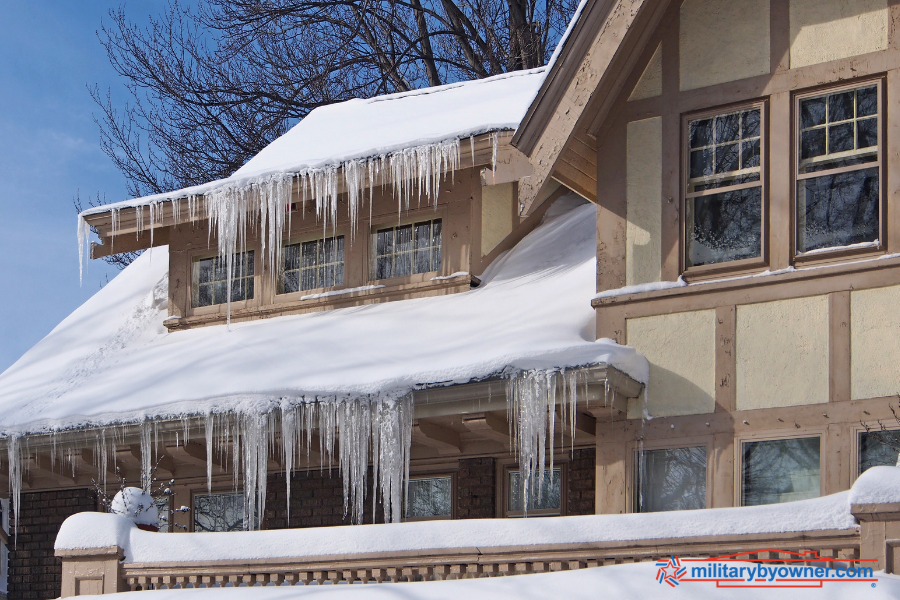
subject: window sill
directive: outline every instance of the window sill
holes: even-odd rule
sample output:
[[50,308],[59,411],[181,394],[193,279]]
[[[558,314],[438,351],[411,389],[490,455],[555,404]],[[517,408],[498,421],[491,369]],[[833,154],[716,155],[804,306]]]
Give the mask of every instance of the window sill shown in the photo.
[[[270,305],[239,308],[232,304],[231,321],[237,322],[295,314],[314,312],[428,296],[443,295],[468,291],[478,283],[478,279],[467,273],[448,278],[430,278],[423,282],[408,282],[401,278],[399,282],[391,284],[391,280],[382,280],[389,285],[384,285],[379,282],[374,285],[358,288],[332,289],[339,294],[310,294],[313,298],[301,299],[307,292],[298,293],[296,298],[278,298]],[[164,324],[169,332],[226,323],[226,314],[223,304],[221,311],[198,315],[194,314],[180,318],[173,316],[165,320]]]
[[763,257],[757,257],[734,261],[691,267],[684,270],[682,277],[686,282],[691,283],[701,281],[717,280],[726,277],[736,277],[755,274],[763,271],[768,265],[768,261]]
[[875,258],[884,255],[886,251],[880,242],[874,242],[836,248],[817,250],[795,255],[793,261],[797,265],[808,266],[829,265]]
[[[853,282],[845,279],[850,275],[888,269],[900,269],[900,255],[876,255],[849,262],[844,260],[837,264],[828,264],[806,265],[797,268],[791,267],[779,271],[720,278],[649,291],[610,295],[592,299],[592,306],[596,308],[627,305],[666,299],[683,298],[755,288],[760,288],[783,284],[838,277],[842,278],[837,284],[821,287],[814,293],[824,293],[851,288]],[[890,285],[889,281],[880,285]]]

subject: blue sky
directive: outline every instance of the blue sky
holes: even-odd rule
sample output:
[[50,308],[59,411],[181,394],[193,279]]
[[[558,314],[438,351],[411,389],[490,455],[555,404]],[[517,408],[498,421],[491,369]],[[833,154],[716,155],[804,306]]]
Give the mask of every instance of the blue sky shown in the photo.
[[[125,198],[125,181],[99,147],[99,133],[91,115],[97,111],[85,86],[98,84],[102,90],[111,88],[114,99],[125,100],[123,84],[110,66],[96,35],[109,10],[120,3],[97,0],[90,2],[57,1],[19,2],[0,0],[0,253],[5,267],[0,291],[0,373],[5,369],[118,272],[101,261],[92,261],[83,283],[79,286],[75,212],[71,201],[79,189],[82,197],[99,193],[111,201]],[[164,7],[162,2],[126,2],[126,13],[139,22]]]

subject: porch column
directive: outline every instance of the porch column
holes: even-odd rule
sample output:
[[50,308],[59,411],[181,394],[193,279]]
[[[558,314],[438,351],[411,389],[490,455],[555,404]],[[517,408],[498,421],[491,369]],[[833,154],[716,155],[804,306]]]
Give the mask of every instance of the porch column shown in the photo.
[[78,549],[67,549],[57,550],[55,555],[62,560],[62,575],[61,598],[85,595],[114,593],[126,591],[119,567],[120,562],[124,557],[123,551],[118,545],[104,548]]

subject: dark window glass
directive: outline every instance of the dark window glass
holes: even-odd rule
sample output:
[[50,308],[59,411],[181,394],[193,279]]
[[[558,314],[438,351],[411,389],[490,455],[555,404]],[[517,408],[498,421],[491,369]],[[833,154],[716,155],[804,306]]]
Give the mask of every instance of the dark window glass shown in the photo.
[[818,437],[751,442],[744,442],[742,450],[742,505],[747,506],[779,503],[818,497],[820,493],[820,441]]
[[243,493],[217,493],[215,494],[195,494],[193,498],[193,510],[194,532],[208,532],[241,531],[246,529],[244,520],[243,507]]
[[860,432],[859,437],[859,475],[874,466],[896,466],[898,462],[898,452],[900,452],[900,430],[879,431]]
[[344,241],[343,236],[333,237],[286,246],[284,250],[284,268],[281,285],[280,293],[288,293],[319,288],[343,285]]
[[[879,121],[877,114],[877,85],[829,94],[800,101],[800,131],[799,150],[800,160],[797,185],[797,252],[803,252],[877,241],[879,234],[880,167],[871,163],[877,162]],[[833,171],[826,175],[814,175],[826,171]]]
[[[692,121],[688,124],[690,140],[686,210],[686,262],[690,267],[761,256],[762,202],[761,159],[761,113],[759,107]],[[722,193],[709,194],[714,189]],[[742,185],[744,189],[732,189]],[[758,184],[751,187],[746,184]]]
[[804,179],[798,182],[798,250],[802,252],[823,248],[837,247],[878,240],[879,230],[879,168],[866,169]]
[[[520,471],[508,471],[508,499],[507,508],[511,516],[517,516],[524,513],[530,514],[534,513],[549,515],[554,514],[558,515],[561,511],[561,469],[555,467],[552,471],[546,468],[542,481],[532,481],[530,489],[526,492],[524,488],[524,480],[521,475]],[[525,497],[527,493],[528,501],[527,512],[525,506]]]
[[200,307],[226,303],[230,297],[232,302],[247,300],[254,298],[254,251],[250,250],[244,253],[234,255],[231,294],[228,293],[227,270],[227,261],[223,258],[216,257],[204,259],[195,262],[195,276],[196,282],[194,294],[194,307]]
[[656,512],[660,511],[702,509],[706,507],[706,485],[707,469],[706,448],[702,446],[694,447],[642,451],[637,454],[636,466],[637,470],[636,476],[637,488],[635,495],[635,512]]
[[375,279],[382,279],[409,275],[415,273],[424,273],[441,270],[441,220],[437,219],[377,231],[375,235]]
[[407,509],[406,514],[408,519],[420,519],[440,517],[450,517],[452,509],[452,480],[450,476],[445,477],[413,478],[409,480]]

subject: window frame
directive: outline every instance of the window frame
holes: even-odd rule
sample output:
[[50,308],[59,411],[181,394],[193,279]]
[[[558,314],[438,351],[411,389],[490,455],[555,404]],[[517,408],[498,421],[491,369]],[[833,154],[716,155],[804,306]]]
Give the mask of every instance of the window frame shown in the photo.
[[[521,471],[519,464],[515,461],[497,465],[499,478],[497,489],[497,511],[501,518],[526,518],[525,511],[509,511],[509,474],[514,471]],[[560,507],[559,511],[548,509],[528,509],[527,518],[540,517],[567,516],[568,461],[554,458],[553,469],[560,469]]]
[[292,245],[301,244],[301,255],[303,243],[341,237],[344,238],[343,275],[343,281],[340,285],[313,288],[306,290],[300,289],[295,292],[286,292],[280,291],[283,287],[283,277],[284,273],[283,264],[284,256],[282,252],[282,262],[278,267],[274,289],[274,302],[292,301],[308,295],[313,295],[347,288],[347,259],[350,246],[347,235],[341,230],[334,230],[325,234],[314,232],[292,236],[282,244],[282,250]]
[[[425,213],[410,213],[400,220],[373,221],[369,228],[369,238],[367,246],[368,254],[368,282],[372,283],[377,282],[412,282],[425,281],[444,274],[445,252],[445,234],[446,216],[440,211],[429,210]],[[441,221],[441,262],[439,269],[421,273],[413,273],[381,279],[377,279],[377,234],[379,230],[391,228],[395,229],[406,226],[413,226],[413,239],[415,239],[415,224],[427,221],[432,223],[437,220]]]
[[449,515],[443,515],[427,517],[409,517],[406,515],[407,503],[408,498],[404,499],[403,513],[402,522],[409,522],[451,520],[457,519],[457,498],[458,494],[457,481],[457,473],[452,471],[442,471],[409,473],[409,481],[420,479],[429,479],[450,478],[451,482],[451,511]]
[[[218,257],[218,252],[208,251],[204,251],[193,253],[189,256],[189,262],[188,267],[190,284],[187,301],[189,315],[203,315],[224,312],[228,302],[203,306],[195,306],[195,297],[197,299],[199,283],[197,275],[200,261]],[[232,312],[248,307],[252,302],[260,302],[263,291],[260,286],[260,259],[258,249],[248,245],[242,252],[253,252],[253,262],[254,272],[253,276],[254,292],[253,298],[231,302]]]
[[[636,495],[638,490],[637,469],[638,452],[642,449],[646,451],[655,450],[665,450],[690,447],[704,446],[706,450],[706,508],[712,508],[713,474],[714,439],[710,436],[697,437],[635,441],[628,443],[626,449],[626,482],[625,491],[626,513],[635,513]],[[637,514],[651,514],[649,513],[636,513]]]
[[[739,273],[759,270],[769,265],[769,134],[768,130],[769,116],[769,98],[754,99],[681,114],[681,125],[680,154],[681,159],[680,202],[680,213],[679,218],[680,238],[679,271],[687,280],[700,280],[717,277],[723,273]],[[690,168],[689,126],[690,122],[706,118],[730,114],[754,108],[760,109],[760,179],[758,183],[760,190],[760,256],[749,258],[697,266],[690,265],[688,260],[689,246],[688,240],[689,230],[687,220],[688,204],[693,198],[756,187],[756,182],[741,184],[730,187],[689,194]]]
[[[243,497],[243,491],[239,490],[235,491],[232,486],[213,486],[210,492],[205,488],[192,488],[190,491],[190,516],[189,520],[191,532],[198,532],[195,528],[195,516],[194,512],[195,506],[195,496],[235,494]],[[221,531],[201,531],[204,533],[226,533]],[[246,529],[236,530],[237,531],[246,531]]]
[[[886,139],[886,77],[884,74],[857,79],[837,85],[831,83],[793,93],[791,108],[791,174],[790,255],[795,264],[825,263],[850,257],[883,254],[887,246],[887,211],[884,154]],[[878,216],[878,244],[853,248],[825,248],[802,252],[798,252],[798,206],[798,184],[802,180],[872,168],[874,165],[879,171]],[[805,174],[800,174],[800,102],[806,99],[867,87],[873,84],[877,86],[877,98],[878,140],[875,161],[861,165],[854,165]]]
[[827,459],[826,432],[824,428],[806,428],[802,427],[790,432],[782,430],[759,432],[736,436],[734,440],[734,507],[744,507],[743,488],[743,445],[747,442],[782,441],[782,440],[819,437],[819,474],[820,485],[818,498],[826,494]]
[[[851,470],[851,486],[861,474],[860,469],[861,448],[860,445],[860,435],[867,432],[866,427],[868,425],[869,431],[876,432],[881,430],[881,424],[878,420],[860,421],[851,427],[852,442],[851,443],[851,460],[853,466]],[[900,431],[900,424],[891,421],[891,426],[884,425],[887,431]],[[892,416],[887,419],[895,418]]]

